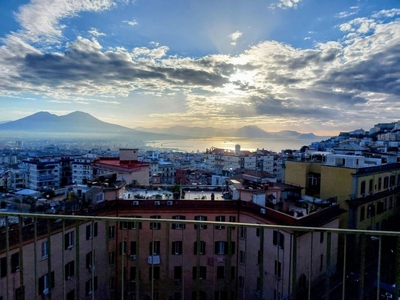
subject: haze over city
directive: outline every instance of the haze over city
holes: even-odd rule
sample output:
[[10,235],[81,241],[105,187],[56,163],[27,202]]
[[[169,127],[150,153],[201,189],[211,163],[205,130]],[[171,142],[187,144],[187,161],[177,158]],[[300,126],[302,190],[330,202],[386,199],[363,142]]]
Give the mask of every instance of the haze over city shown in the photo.
[[185,125],[207,127],[236,128],[247,125],[255,125],[267,131],[292,130],[328,135],[357,128],[369,129],[375,123],[396,121],[399,114],[399,72],[400,10],[398,1],[347,1],[284,0],[246,2],[242,1],[130,1],[37,0],[33,1],[4,1],[0,3],[0,102],[0,121],[12,121],[44,110],[61,116],[79,109],[104,121],[132,128]]

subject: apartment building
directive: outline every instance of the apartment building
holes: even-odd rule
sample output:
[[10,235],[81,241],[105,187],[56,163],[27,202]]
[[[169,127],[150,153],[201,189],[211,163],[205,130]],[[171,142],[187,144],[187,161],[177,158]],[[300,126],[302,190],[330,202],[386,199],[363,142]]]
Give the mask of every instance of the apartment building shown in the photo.
[[303,193],[308,196],[325,199],[335,202],[349,212],[340,217],[340,228],[369,229],[377,230],[393,228],[395,217],[398,211],[398,203],[400,180],[400,163],[382,163],[383,158],[379,158],[350,155],[340,155],[328,153],[314,153],[310,160],[300,161],[286,161],[285,182],[304,187]]
[[87,154],[80,157],[75,158],[73,162],[72,163],[72,182],[75,184],[81,184],[86,182],[95,178],[95,174],[93,169],[91,165],[97,157],[97,155],[93,154]]
[[[300,218],[291,216],[267,207],[263,207],[251,202],[232,201],[176,200],[115,200],[102,203],[102,208],[87,213],[96,216],[94,220],[84,221],[84,216],[71,216],[64,221],[62,216],[56,216],[52,219],[35,221],[24,219],[22,225],[14,224],[9,232],[1,231],[0,256],[0,296],[4,299],[75,299],[137,299],[251,299],[259,298],[268,299],[286,298],[296,292],[305,290],[309,283],[328,277],[336,266],[337,244],[337,235],[313,239],[310,233],[301,233],[291,230],[262,228],[262,224],[338,228],[338,217],[343,211],[336,205]],[[232,222],[227,224],[212,224],[202,223],[194,224],[193,220],[203,222]],[[245,227],[237,223],[249,223]]]
[[143,162],[138,161],[138,149],[124,148],[120,150],[120,157],[102,157],[95,160],[92,164],[93,174],[99,176],[108,174],[113,173],[117,174],[117,180],[126,182],[130,184],[149,185],[149,163]]

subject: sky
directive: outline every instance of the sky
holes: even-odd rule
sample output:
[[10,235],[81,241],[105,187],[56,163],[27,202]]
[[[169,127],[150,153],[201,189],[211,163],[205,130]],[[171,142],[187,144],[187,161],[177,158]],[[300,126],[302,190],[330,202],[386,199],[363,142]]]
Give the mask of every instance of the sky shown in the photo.
[[130,127],[167,127],[176,125],[206,127],[237,128],[248,125],[255,125],[267,131],[293,130],[326,135],[362,128],[367,130],[377,123],[398,121],[400,113],[400,0],[339,0],[331,1],[309,0],[204,0],[200,1],[176,0],[39,0],[23,1],[0,1],[0,121],[11,121],[42,111],[63,115],[76,111],[86,112],[103,121]]

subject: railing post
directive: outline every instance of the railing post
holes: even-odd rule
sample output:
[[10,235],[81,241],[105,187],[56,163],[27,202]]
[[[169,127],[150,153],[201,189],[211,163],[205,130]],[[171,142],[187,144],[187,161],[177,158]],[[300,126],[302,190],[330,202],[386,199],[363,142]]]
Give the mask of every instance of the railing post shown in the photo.
[[20,290],[19,299],[17,300],[21,300],[25,299],[25,294],[24,277],[24,273],[23,254],[23,218],[20,217],[19,220],[19,255],[20,281]]
[[359,293],[359,299],[362,300],[363,300],[364,288],[364,281],[365,265],[366,245],[366,238],[365,234],[361,234],[360,236],[361,242],[361,247],[360,266],[360,274]]
[[396,255],[395,262],[395,284],[394,299],[398,299],[399,294],[400,280],[400,237],[398,236],[397,235],[396,242],[396,252],[395,250]]
[[346,275],[347,259],[347,235],[346,233],[343,240],[344,240],[343,248],[344,246],[343,253],[343,265],[342,282],[342,300],[345,300]]
[[[260,258],[259,267],[260,285],[260,291],[261,299],[263,299],[264,275],[264,228],[262,227],[259,228],[260,232]],[[279,260],[279,247],[277,247],[278,251],[278,262]],[[281,272],[283,271],[282,269]]]
[[381,264],[382,246],[382,240],[383,236],[380,236],[379,239],[379,243],[378,248],[379,246],[378,253],[378,260],[377,277],[377,299],[379,299],[380,295],[380,290],[381,272]]
[[297,285],[297,232],[293,232],[292,239],[292,299],[294,300],[296,299]]
[[326,276],[325,295],[325,299],[327,300],[329,299],[330,289],[330,283],[331,259],[331,232],[328,232],[327,235],[326,262]]
[[308,282],[309,280],[308,287],[308,295],[307,299],[310,300],[311,298],[311,287],[312,269],[313,249],[313,243],[314,231],[311,232],[311,236],[310,249],[311,247],[310,254],[309,265]]

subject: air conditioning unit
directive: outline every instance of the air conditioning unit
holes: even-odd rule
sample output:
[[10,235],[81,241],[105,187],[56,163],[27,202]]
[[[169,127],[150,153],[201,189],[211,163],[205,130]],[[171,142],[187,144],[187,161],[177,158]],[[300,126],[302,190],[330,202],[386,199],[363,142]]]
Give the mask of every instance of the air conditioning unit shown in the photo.
[[154,205],[160,205],[161,204],[160,201],[156,201],[155,200]]
[[133,201],[133,205],[139,205],[139,201]]
[[266,209],[264,208],[260,208],[260,213],[262,214],[266,214]]
[[131,261],[136,260],[136,255],[130,255],[130,259]]
[[173,201],[167,201],[167,205],[171,206],[172,204],[173,206]]

